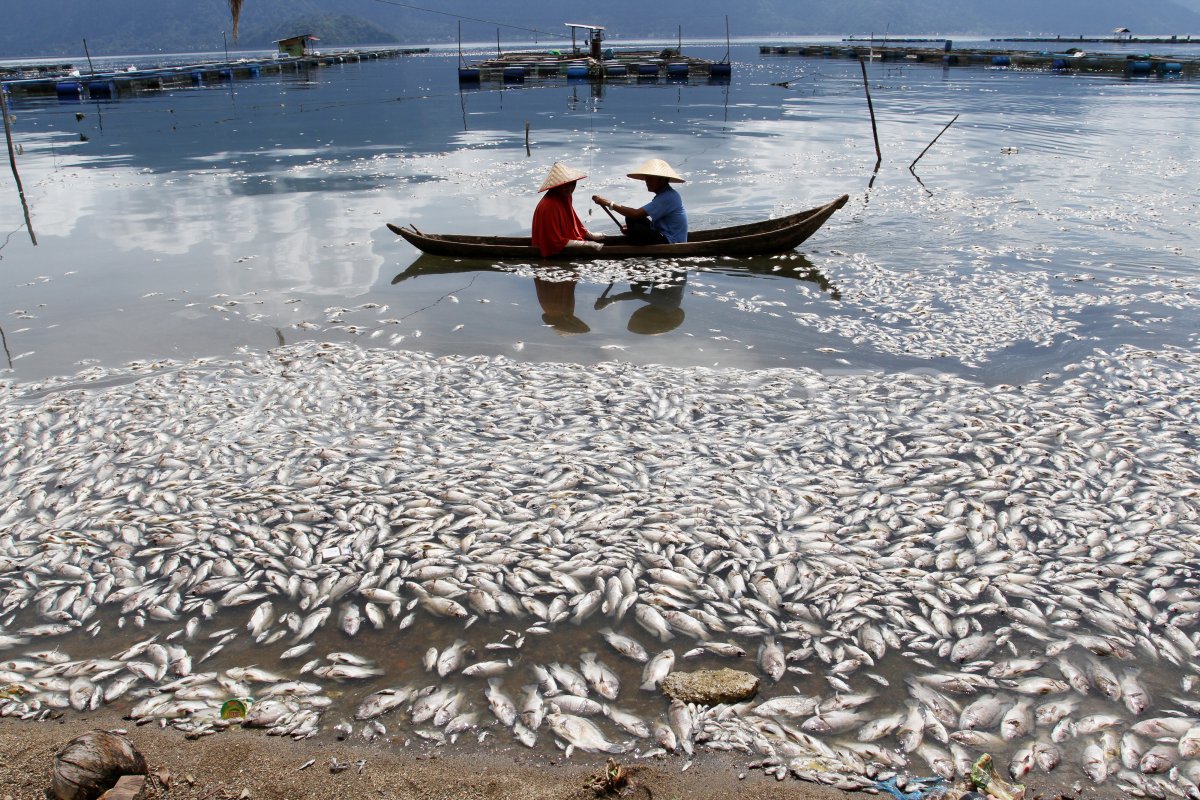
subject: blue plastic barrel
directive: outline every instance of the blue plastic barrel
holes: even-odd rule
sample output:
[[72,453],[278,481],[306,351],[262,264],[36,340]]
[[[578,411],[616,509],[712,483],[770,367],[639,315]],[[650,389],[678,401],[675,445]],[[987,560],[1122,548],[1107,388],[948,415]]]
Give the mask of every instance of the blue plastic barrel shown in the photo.
[[942,59],[944,65],[949,65],[958,64],[959,60],[958,55],[952,54],[944,55]]
[[628,67],[624,64],[614,64],[605,66],[605,72],[607,76],[614,77],[625,77],[628,73]]
[[710,76],[714,77],[729,76],[731,75],[731,63],[715,63],[710,66]]
[[638,63],[636,67],[638,75],[647,76],[652,75],[657,76],[659,69],[657,64]]
[[1064,70],[1068,68],[1068,63],[1067,59],[1061,58],[1055,58],[1052,62],[1051,66],[1053,70]]
[[1178,62],[1164,62],[1160,64],[1160,72],[1164,74],[1178,74],[1182,72],[1182,64]]
[[57,96],[60,101],[77,101],[81,99],[82,88],[79,82],[72,81],[56,82],[55,87]]
[[669,63],[667,66],[667,75],[670,77],[687,77],[689,70],[689,64],[685,62],[683,63]]
[[471,83],[479,83],[481,76],[481,72],[479,68],[458,68],[458,78],[460,82]]
[[567,78],[586,78],[588,75],[588,68],[586,64],[571,64],[567,66],[566,72]]
[[260,77],[261,73],[261,66],[256,64],[249,66],[248,71],[249,77],[256,78]]
[[204,85],[204,73],[198,69],[191,72],[191,81],[193,85],[198,86]]
[[992,57],[991,62],[992,66],[1011,66],[1011,60],[1009,56],[1003,55],[997,55]]
[[1127,62],[1127,72],[1130,74],[1135,74],[1139,75],[1148,74],[1151,70],[1152,63],[1147,60],[1131,60]]
[[506,66],[503,70],[503,78],[506,80],[523,81],[525,77],[526,71],[523,66]]
[[117,87],[115,81],[109,80],[103,81],[91,81],[86,84],[87,92],[89,98],[94,100],[103,99],[115,99],[118,95]]

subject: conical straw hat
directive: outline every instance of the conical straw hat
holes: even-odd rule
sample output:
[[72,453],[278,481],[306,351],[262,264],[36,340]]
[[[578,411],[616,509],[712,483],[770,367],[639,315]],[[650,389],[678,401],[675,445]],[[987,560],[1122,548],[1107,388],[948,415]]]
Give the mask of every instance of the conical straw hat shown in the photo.
[[654,176],[666,178],[670,182],[674,182],[683,183],[687,181],[677,174],[669,164],[662,159],[652,158],[640,165],[638,169],[633,172],[628,173],[627,177],[638,179],[643,179],[647,177]]
[[588,177],[585,174],[560,162],[555,162],[550,171],[538,190],[540,193],[556,187]]

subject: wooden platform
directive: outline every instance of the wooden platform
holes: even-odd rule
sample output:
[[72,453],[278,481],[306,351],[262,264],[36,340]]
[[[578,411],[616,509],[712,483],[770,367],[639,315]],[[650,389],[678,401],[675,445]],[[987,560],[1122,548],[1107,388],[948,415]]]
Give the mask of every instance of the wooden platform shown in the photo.
[[517,51],[504,53],[498,57],[475,62],[459,70],[460,82],[496,81],[517,82],[540,79],[571,78],[587,80],[655,80],[661,77],[686,80],[691,77],[730,77],[732,65],[683,55],[669,48],[664,50],[606,50],[603,58],[595,59],[584,53],[559,53],[547,51]]
[[339,64],[425,53],[429,48],[386,48],[388,49],[340,51],[297,57],[246,59],[147,68],[123,71],[111,71],[76,74],[72,73],[11,79],[3,78],[3,88],[13,98],[57,95],[61,101],[95,100],[114,100],[120,97],[187,86],[200,86],[232,81],[253,79],[265,74],[304,70]]
[[1130,77],[1193,78],[1200,74],[1200,59],[1159,56],[1135,56],[1122,54],[1015,51],[1002,49],[955,49],[900,46],[833,45],[775,46],[762,45],[760,49],[760,56],[793,56],[819,58],[843,58],[890,62],[939,64],[946,67],[961,66],[1076,72],[1119,73]]

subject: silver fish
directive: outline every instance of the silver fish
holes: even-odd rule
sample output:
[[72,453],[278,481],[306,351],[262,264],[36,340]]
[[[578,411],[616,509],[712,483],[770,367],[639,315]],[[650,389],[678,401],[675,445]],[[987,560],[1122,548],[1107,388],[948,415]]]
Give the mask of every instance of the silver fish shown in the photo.
[[672,670],[675,660],[674,650],[668,649],[661,652],[648,662],[643,671],[641,689],[649,691],[654,691],[658,689],[661,682]]
[[610,629],[606,628],[600,631],[600,635],[620,654],[633,660],[644,663],[649,660],[649,655],[641,645],[629,637],[616,633]]
[[563,740],[574,747],[587,751],[617,754],[624,753],[627,749],[625,745],[609,741],[597,727],[585,718],[559,713],[549,713],[545,718],[552,731]]

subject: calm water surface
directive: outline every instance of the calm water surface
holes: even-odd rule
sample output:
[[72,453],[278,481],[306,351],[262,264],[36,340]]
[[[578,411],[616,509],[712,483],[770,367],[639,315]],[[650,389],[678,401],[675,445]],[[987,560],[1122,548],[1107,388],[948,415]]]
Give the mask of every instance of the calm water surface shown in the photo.
[[[587,363],[607,360],[749,368],[788,366],[833,370],[939,370],[991,382],[1015,382],[1058,369],[1099,346],[1187,344],[1197,333],[1197,84],[875,61],[868,68],[883,160],[878,172],[860,65],[851,60],[760,57],[755,46],[736,44],[732,82],[576,84],[559,81],[459,90],[452,52],[360,63],[104,102],[16,101],[13,131],[38,246],[32,246],[11,179],[0,200],[0,320],[10,375],[23,381],[138,360],[219,355],[308,339],[357,340],[372,346]],[[535,284],[538,265],[426,258],[386,229],[385,223],[413,224],[425,232],[527,233],[540,181],[553,161],[566,160],[590,174],[575,196],[577,210],[592,229],[611,233],[614,224],[586,199],[594,192],[636,205],[650,196],[624,173],[652,155],[665,158],[689,180],[682,190],[694,229],[787,214],[849,193],[852,201],[792,256],[625,265],[601,262]],[[957,120],[910,172],[909,165],[956,115]],[[684,48],[695,55],[720,59],[723,46]]]

